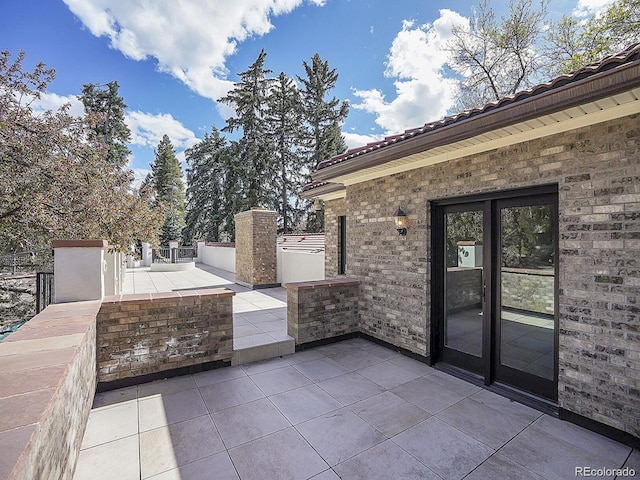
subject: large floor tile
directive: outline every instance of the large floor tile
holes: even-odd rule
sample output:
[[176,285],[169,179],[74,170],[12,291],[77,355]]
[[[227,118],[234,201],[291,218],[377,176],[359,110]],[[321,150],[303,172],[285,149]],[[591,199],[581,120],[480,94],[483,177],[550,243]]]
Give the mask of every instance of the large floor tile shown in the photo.
[[533,427],[544,431],[556,437],[586,450],[594,455],[605,457],[621,467],[631,451],[631,447],[625,445],[571,423],[554,418],[547,415],[543,415],[534,422]]
[[430,416],[426,411],[406,401],[390,392],[385,392],[356,403],[348,407],[355,413],[368,423],[387,436],[391,437],[421,422]]
[[290,366],[285,367],[256,374],[250,377],[253,381],[262,391],[265,395],[270,396],[307,385],[311,383],[309,379],[294,368]]
[[373,396],[383,392],[384,390],[381,386],[365,378],[357,373],[353,372],[326,380],[316,384],[344,405],[349,405]]
[[380,385],[386,389],[391,389],[398,386],[416,379],[421,375],[419,375],[389,361],[385,361],[357,371],[359,374]]
[[180,391],[196,388],[196,384],[191,375],[176,377],[138,385],[138,398],[141,399],[150,396],[155,395],[176,393]]
[[289,421],[294,425],[300,423],[341,408],[342,404],[336,400],[331,396],[315,385],[309,385],[304,387],[289,391],[270,397],[271,401]]
[[369,342],[366,344],[360,345],[359,349],[360,348],[381,358],[385,360],[389,360],[394,358],[398,358],[402,356],[401,354],[394,350],[378,344],[373,342]]
[[208,412],[198,389],[191,389],[171,394],[151,396],[140,400],[138,405],[139,413],[139,427],[141,432],[189,419],[206,415]]
[[391,479],[414,480],[441,480],[436,474],[403,450],[391,441],[386,441],[334,467],[341,480],[386,480]]
[[280,431],[231,449],[229,453],[242,479],[258,479],[283,480],[296,479],[305,480],[327,469],[328,465],[314,450],[294,428],[289,428]]
[[500,453],[516,463],[550,480],[575,478],[575,467],[580,466],[599,468],[618,468],[623,465],[610,458],[592,453],[587,445],[578,446],[562,439],[546,431],[536,428],[535,424],[527,428],[501,449]]
[[343,353],[330,356],[332,358],[352,371],[358,370],[378,364],[385,361],[381,358],[373,354],[367,352],[361,349],[353,348],[354,351],[345,354]]
[[489,458],[477,468],[464,478],[467,480],[507,479],[511,480],[544,480],[543,478],[529,470],[519,465],[508,458],[498,453]]
[[206,386],[246,376],[245,371],[239,367],[224,367],[197,373],[192,376],[198,387]]
[[156,476],[150,477],[150,480],[206,480],[214,478],[216,480],[241,480],[227,452],[224,451],[164,472]]
[[460,401],[466,397],[465,395],[452,391],[434,382],[430,379],[432,375],[426,377],[422,377],[394,388],[392,392],[407,401],[423,409],[432,414],[435,414],[443,410]]
[[145,432],[140,434],[140,454],[141,478],[145,479],[152,476],[201,459],[223,451],[224,445],[210,417],[207,415]]
[[79,454],[73,480],[140,480],[139,448],[138,435],[133,435],[83,450]]
[[130,401],[106,408],[91,411],[85,431],[81,448],[83,449],[92,447],[136,434],[138,433],[138,406],[135,400]]
[[290,365],[288,360],[289,356],[285,358],[272,358],[255,362],[249,363],[241,366],[247,375],[252,375],[276,369],[285,367]]
[[473,384],[440,371],[436,371],[428,377],[430,380],[450,390],[465,396],[468,396],[480,391],[482,388]]
[[199,388],[200,392],[209,411],[214,412],[233,407],[265,397],[262,391],[247,377],[243,377],[223,382],[214,384]]
[[532,422],[543,415],[540,411],[534,409],[527,406],[487,390],[481,389],[481,390],[469,397],[475,401],[502,413],[508,414],[512,416],[520,418],[525,421]]
[[291,426],[289,422],[273,405],[267,398],[245,404],[212,414],[213,419],[228,450],[229,449]]
[[114,406],[124,402],[135,401],[137,398],[137,385],[105,392],[97,393],[95,394],[92,410],[96,410],[100,408]]
[[293,365],[321,358],[326,357],[324,354],[316,349],[311,349],[292,354],[285,357],[283,357],[289,364]]
[[499,449],[532,422],[528,419],[511,415],[505,412],[501,412],[476,401],[471,398],[466,398],[460,402],[438,413],[437,417],[445,422],[469,435],[495,450]]
[[310,480],[340,480],[340,478],[332,469],[328,469],[323,472],[317,475],[313,476]]
[[349,369],[330,358],[323,357],[315,360],[297,364],[293,366],[303,374],[314,382],[319,382],[334,377],[342,375],[349,372]]
[[332,466],[336,465],[351,457],[360,453],[385,440],[384,435],[376,430],[348,409],[344,408],[297,425],[297,429],[322,457]]
[[431,417],[418,425],[407,430],[391,439],[402,448],[427,466],[441,477],[446,479],[457,480],[462,478],[487,459],[495,451],[471,437],[452,427],[435,417]]
[[409,357],[403,355],[399,355],[401,356],[394,357],[388,360],[392,363],[402,367],[407,370],[421,376],[429,375],[436,372],[436,370],[424,363]]

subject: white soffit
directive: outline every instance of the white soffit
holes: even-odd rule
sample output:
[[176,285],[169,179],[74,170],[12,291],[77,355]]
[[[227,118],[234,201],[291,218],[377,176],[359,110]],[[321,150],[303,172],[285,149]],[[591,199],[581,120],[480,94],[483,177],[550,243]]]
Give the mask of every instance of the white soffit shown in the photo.
[[[640,87],[625,92],[585,104],[511,125],[453,143],[434,148],[382,164],[351,173],[331,178],[329,182],[350,185],[373,179],[485,152],[499,148],[556,134],[626,116],[640,113]],[[344,198],[345,191],[335,192],[337,198]],[[322,196],[325,200],[334,198],[332,194]]]

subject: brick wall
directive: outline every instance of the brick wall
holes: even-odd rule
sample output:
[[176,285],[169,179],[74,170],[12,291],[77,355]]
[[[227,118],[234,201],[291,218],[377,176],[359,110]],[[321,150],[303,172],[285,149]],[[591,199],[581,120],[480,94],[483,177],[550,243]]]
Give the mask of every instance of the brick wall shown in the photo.
[[221,360],[230,362],[233,351],[233,322],[232,303],[233,291],[225,289],[212,289],[196,291],[186,291],[106,297],[98,314],[97,341],[98,381],[104,383]]
[[[638,328],[640,321],[640,262],[640,119],[635,115],[472,156],[348,186],[344,206],[348,216],[347,254],[349,275],[360,280],[360,301],[361,331],[424,356],[430,354],[430,200],[537,185],[557,184],[559,191],[559,315],[560,319],[559,402],[561,407],[640,437],[640,335]],[[337,265],[336,249],[330,247],[335,227],[331,218],[341,207],[340,201],[327,202],[327,277],[331,276],[333,265]],[[411,222],[407,237],[397,236],[391,215],[400,204]]]
[[235,215],[236,247],[236,282],[250,287],[257,287],[277,284],[277,257],[276,246],[277,224],[277,212],[259,209],[252,209]]
[[555,297],[554,290],[555,285],[553,271],[550,269],[542,269],[538,270],[528,269],[502,268],[501,281],[502,290],[501,295],[502,305],[506,307],[531,311],[543,314],[553,314]]
[[287,314],[288,334],[294,338],[297,345],[330,338],[358,331],[359,318],[358,307],[358,297],[359,281],[343,277],[338,279],[291,283],[287,283]]

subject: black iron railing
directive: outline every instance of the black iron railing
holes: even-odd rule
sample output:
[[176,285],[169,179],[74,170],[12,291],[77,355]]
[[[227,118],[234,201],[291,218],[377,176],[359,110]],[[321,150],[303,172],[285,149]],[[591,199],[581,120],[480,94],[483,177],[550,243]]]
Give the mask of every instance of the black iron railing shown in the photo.
[[185,263],[192,262],[195,257],[195,252],[193,247],[180,247],[176,248],[168,248],[152,249],[152,263]]
[[40,313],[43,310],[50,304],[52,303],[54,295],[54,276],[53,272],[36,272],[36,314]]

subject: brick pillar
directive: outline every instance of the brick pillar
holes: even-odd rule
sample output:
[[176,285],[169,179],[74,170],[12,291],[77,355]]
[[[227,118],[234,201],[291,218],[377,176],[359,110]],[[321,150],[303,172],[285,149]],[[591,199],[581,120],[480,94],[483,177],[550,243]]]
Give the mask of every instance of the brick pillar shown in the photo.
[[264,209],[255,208],[235,215],[236,247],[236,283],[252,288],[267,288],[281,285],[277,281],[276,239],[277,231],[277,212]]

